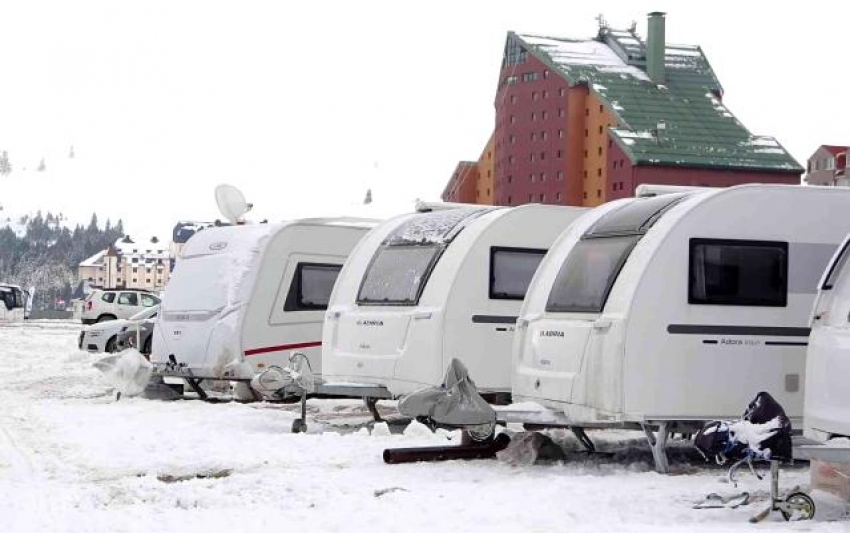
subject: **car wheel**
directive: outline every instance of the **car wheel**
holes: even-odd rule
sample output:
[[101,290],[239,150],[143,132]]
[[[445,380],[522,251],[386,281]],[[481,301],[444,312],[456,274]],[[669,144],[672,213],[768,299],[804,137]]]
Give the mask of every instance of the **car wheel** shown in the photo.
[[109,353],[113,353],[116,352],[116,336],[112,336],[107,342],[105,348],[105,352]]
[[98,317],[97,322],[103,322],[107,321],[116,320],[117,317],[113,315],[107,314],[105,314]]

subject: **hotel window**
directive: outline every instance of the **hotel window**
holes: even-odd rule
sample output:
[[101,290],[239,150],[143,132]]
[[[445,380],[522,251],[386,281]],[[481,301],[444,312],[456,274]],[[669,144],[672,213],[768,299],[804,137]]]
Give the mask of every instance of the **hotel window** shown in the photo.
[[584,150],[584,158],[587,158],[588,156],[588,151],[586,150]]
[[516,95],[511,95],[510,100],[511,103],[516,103],[517,98]]
[[587,137],[589,136],[589,132],[588,129],[585,129],[584,132],[584,136]]
[[532,99],[533,101],[537,101],[538,99],[538,93],[535,91],[533,91],[532,94]]
[[556,200],[560,202],[562,197],[561,192],[557,192],[556,195]]
[[546,131],[542,131],[541,134],[541,139],[545,141],[547,138],[547,133]]
[[543,171],[540,175],[540,179],[542,182],[546,180],[546,173],[544,172]]
[[601,156],[602,154],[602,148],[600,145],[598,148],[598,155]]
[[597,168],[597,176],[601,178],[602,172],[601,168]]
[[601,196],[601,190],[599,189],[597,189],[597,198],[600,198]]
[[563,138],[564,136],[564,131],[563,129],[559,129],[558,132],[559,138]]
[[507,203],[509,206],[512,202],[512,198],[513,197],[509,196],[507,198]]
[[514,156],[512,155],[508,157],[508,160],[509,164],[513,164],[514,162]]
[[530,152],[529,157],[530,162],[534,162],[535,160],[535,154]]
[[536,120],[536,114],[537,113],[533,112],[531,114],[531,120],[534,121]]
[[562,159],[562,150],[558,149],[556,153],[556,157],[560,159],[561,157]]
[[560,96],[564,96],[565,94],[565,88],[561,87],[559,90],[559,94]]
[[564,109],[560,108],[559,107],[558,114],[560,115],[558,116],[563,118],[565,115]]
[[528,197],[528,201],[529,203],[533,201],[533,194],[529,193]]
[[514,144],[515,142],[515,137],[513,134],[509,136],[509,140],[510,144]]
[[603,126],[600,125],[598,128],[599,135],[600,134],[604,133],[603,132]]
[[541,161],[545,160],[545,152],[540,152],[539,158]]
[[530,182],[534,183],[535,181],[535,174],[533,173],[532,172],[529,176],[529,178]]
[[510,118],[510,123],[513,124],[515,123],[516,119],[514,115],[511,115]]
[[599,111],[600,113],[603,112],[603,106],[601,103],[599,106]]
[[539,201],[542,202],[540,203],[545,202],[545,193],[541,193],[539,196]]
[[533,131],[530,135],[530,139],[533,141],[536,140],[536,133],[534,132]]
[[542,120],[547,120],[548,118],[548,111],[544,110],[543,112],[542,110]]
[[558,171],[557,173],[557,177],[558,181],[562,181],[563,179],[563,171]]
[[507,183],[512,183],[512,177],[513,176],[509,175],[507,177]]
[[585,192],[587,191],[583,192],[583,199],[585,199],[586,201],[587,197],[587,192]]
[[[544,99],[548,98],[548,90],[543,90],[543,97]],[[544,72],[548,73],[548,71],[546,71]],[[545,75],[544,77],[546,77]]]
[[[549,77],[549,71],[548,69],[544,69],[543,74],[543,78],[546,79]],[[544,99],[546,96],[546,94],[544,90]]]

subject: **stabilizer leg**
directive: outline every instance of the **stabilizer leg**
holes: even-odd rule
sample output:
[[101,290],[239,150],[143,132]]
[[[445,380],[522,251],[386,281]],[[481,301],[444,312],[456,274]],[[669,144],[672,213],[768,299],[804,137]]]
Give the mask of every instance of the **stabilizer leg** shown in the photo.
[[584,428],[575,426],[570,426],[570,429],[577,439],[579,443],[587,452],[591,453],[595,453],[596,451],[595,445],[586,432]]
[[659,422],[657,432],[653,434],[651,427],[645,424],[641,424],[652,451],[655,467],[657,472],[663,474],[669,473],[669,463],[666,451],[666,446],[669,435],[669,427],[668,422]]
[[366,397],[364,399],[366,406],[373,418],[375,422],[379,422],[383,421],[381,416],[377,409],[378,398]]

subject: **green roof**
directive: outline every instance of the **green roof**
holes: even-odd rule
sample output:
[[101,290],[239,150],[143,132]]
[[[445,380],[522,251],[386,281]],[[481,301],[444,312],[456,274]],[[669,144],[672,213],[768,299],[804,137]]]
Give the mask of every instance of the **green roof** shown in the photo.
[[570,85],[584,84],[604,103],[617,119],[618,126],[609,133],[635,164],[732,169],[800,174],[804,170],[774,138],[754,135],[721,103],[723,89],[700,46],[666,44],[665,56],[665,84],[657,85],[650,80],[645,71],[645,43],[634,31],[620,31],[603,28],[596,39],[580,40],[510,33],[508,39],[516,38],[533,55],[562,75]]

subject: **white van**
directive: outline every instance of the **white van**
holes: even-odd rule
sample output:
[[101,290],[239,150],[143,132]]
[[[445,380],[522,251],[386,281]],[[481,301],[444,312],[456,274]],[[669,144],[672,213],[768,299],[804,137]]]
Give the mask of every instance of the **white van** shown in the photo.
[[380,397],[405,395],[423,387],[440,384],[450,359],[459,358],[469,369],[480,389],[494,401],[509,399],[511,374],[510,351],[516,318],[529,283],[548,247],[564,229],[589,210],[581,208],[531,204],[513,208],[503,208],[450,204],[422,205],[419,212],[394,217],[375,228],[354,250],[341,273],[328,308],[323,335],[322,370],[324,383],[318,392],[333,394],[336,383],[346,396],[354,383]]
[[257,224],[210,228],[197,233],[187,242],[164,294],[160,313],[155,327],[151,361],[160,375],[184,377],[195,390],[199,380],[248,381],[258,373],[274,365],[285,366],[292,350],[306,354],[314,372],[320,372],[321,329],[325,309],[336,278],[350,251],[376,222],[366,219],[334,218],[330,219],[304,219],[274,224]]
[[0,283],[0,323],[19,323],[28,318],[32,305],[32,290],[26,291],[17,285],[5,283]]

